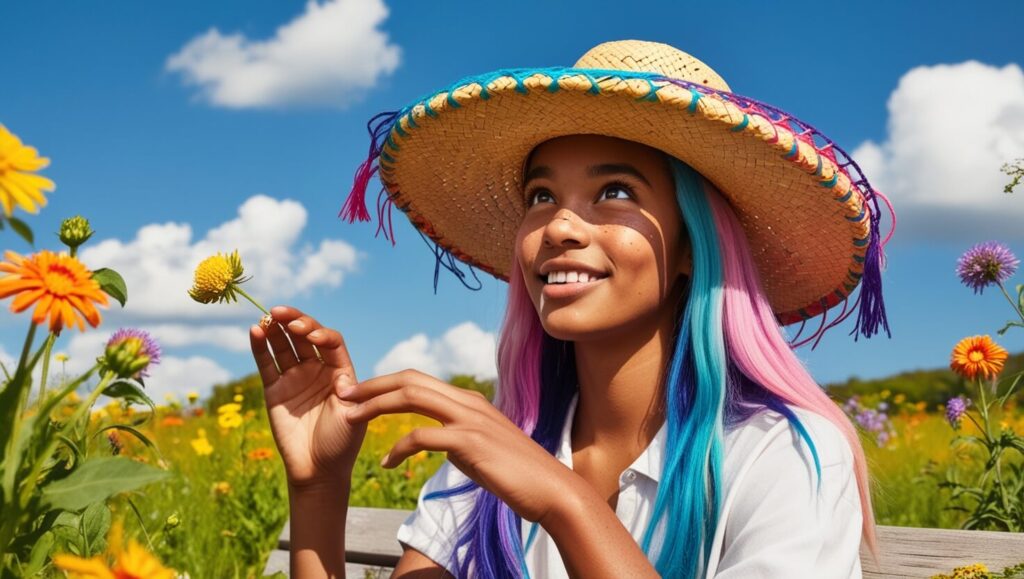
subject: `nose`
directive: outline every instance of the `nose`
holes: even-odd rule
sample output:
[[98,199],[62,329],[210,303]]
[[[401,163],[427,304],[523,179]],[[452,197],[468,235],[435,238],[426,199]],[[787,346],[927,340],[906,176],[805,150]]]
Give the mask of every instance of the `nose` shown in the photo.
[[588,245],[590,241],[588,226],[579,216],[566,208],[562,208],[554,214],[544,229],[544,245],[550,247],[564,246],[569,247],[580,247]]

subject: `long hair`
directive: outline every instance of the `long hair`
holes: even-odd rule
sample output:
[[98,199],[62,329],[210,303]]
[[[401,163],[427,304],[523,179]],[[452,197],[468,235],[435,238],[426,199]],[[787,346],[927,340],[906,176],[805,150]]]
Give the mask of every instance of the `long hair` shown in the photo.
[[[713,185],[680,160],[669,157],[677,198],[693,252],[693,274],[685,281],[674,338],[674,349],[662,384],[667,426],[667,447],[657,497],[641,546],[662,576],[694,578],[707,566],[720,513],[725,429],[769,408],[784,415],[809,448],[815,464],[820,491],[820,461],[813,441],[788,404],[816,412],[837,425],[852,446],[864,517],[864,533],[872,550],[876,546],[864,455],[854,426],[814,381],[786,341],[763,292],[743,229],[728,203]],[[499,339],[496,407],[543,448],[554,456],[577,383],[573,344],[550,337],[543,329],[518,267],[512,266],[507,308]],[[464,577],[509,578],[526,576],[521,518],[496,496],[472,482],[425,495],[424,500],[476,492],[473,508],[460,528],[449,566]],[[535,523],[525,541],[528,549],[538,529]],[[655,529],[663,529],[663,539],[654,546]]]

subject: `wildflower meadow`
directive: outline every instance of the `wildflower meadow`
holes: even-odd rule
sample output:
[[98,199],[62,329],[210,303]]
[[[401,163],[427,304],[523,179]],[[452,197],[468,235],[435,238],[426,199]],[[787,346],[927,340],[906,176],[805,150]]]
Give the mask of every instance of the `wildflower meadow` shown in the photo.
[[[94,233],[87,218],[73,215],[64,221],[57,236],[60,244],[24,255],[8,249],[0,266],[0,294],[25,327],[25,339],[14,367],[4,366],[0,408],[0,577],[260,577],[289,513],[285,476],[265,411],[262,386],[256,374],[218,386],[204,399],[195,391],[154,401],[145,387],[149,371],[161,363],[161,345],[143,328],[110,328],[103,325],[103,308],[131,307],[130,288],[116,271],[78,260],[78,250]],[[872,474],[876,516],[879,524],[1024,532],[1024,397],[1019,384],[1024,373],[1024,355],[1008,353],[990,333],[965,337],[946,352],[935,352],[935,370],[887,379],[834,385],[828,391],[861,431]],[[420,488],[445,459],[443,453],[419,452],[397,468],[383,469],[378,462],[397,440],[417,428],[437,424],[417,415],[389,415],[371,421],[352,485],[352,505],[412,509]],[[49,161],[0,124],[0,220],[6,245],[18,238],[35,245],[33,229],[20,215],[40,211],[55,183],[40,174]],[[956,267],[956,275],[976,294],[999,290],[1011,306],[1012,317],[995,335],[1024,330],[1024,284],[1007,289],[1019,263],[1009,247],[993,240],[968,249]],[[248,280],[239,251],[227,248],[196,265],[193,287],[180,290],[210,307],[244,298],[255,306],[254,318],[267,310],[241,287]],[[109,334],[90,369],[78,376],[66,375],[67,355],[51,353],[56,336],[71,331]],[[991,570],[974,564],[953,570],[947,577],[1019,577],[1021,569]],[[458,374],[448,381],[492,395],[494,384]]]

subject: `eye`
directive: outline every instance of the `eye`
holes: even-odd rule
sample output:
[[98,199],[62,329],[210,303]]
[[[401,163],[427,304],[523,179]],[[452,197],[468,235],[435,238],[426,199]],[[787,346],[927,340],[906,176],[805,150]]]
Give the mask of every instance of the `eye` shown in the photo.
[[549,203],[554,202],[553,196],[549,190],[541,188],[538,188],[527,195],[527,203],[528,208],[540,203]]
[[627,200],[634,199],[634,193],[632,187],[624,183],[618,182],[614,182],[605,186],[598,197],[598,201],[616,199],[622,199]]

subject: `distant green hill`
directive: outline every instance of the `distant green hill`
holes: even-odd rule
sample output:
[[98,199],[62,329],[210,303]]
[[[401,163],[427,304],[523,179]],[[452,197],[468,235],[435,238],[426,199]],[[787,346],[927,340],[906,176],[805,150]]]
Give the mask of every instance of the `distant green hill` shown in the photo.
[[[976,385],[965,380],[953,372],[948,366],[941,368],[909,371],[878,379],[866,380],[853,377],[844,382],[833,383],[825,385],[828,393],[835,400],[843,401],[854,395],[865,395],[888,389],[894,394],[903,393],[910,402],[925,401],[930,409],[939,404],[945,404],[948,399],[961,394],[966,394],[969,387],[976,394]],[[1024,369],[1024,352],[1016,354],[1011,354],[1007,360],[1001,377],[1005,381],[1010,377]],[[1024,384],[1018,384],[1015,397],[1018,402],[1024,403]],[[1004,383],[999,390],[1003,391],[1008,386]]]
[[[966,393],[968,387],[974,388],[947,367],[942,368],[908,371],[887,377],[869,380],[853,377],[844,382],[831,383],[823,386],[834,400],[843,401],[854,395],[868,395],[888,389],[893,395],[903,393],[909,402],[925,401],[930,409],[945,403],[949,398]],[[215,413],[219,406],[232,401],[236,391],[244,395],[243,410],[252,409],[259,410],[264,407],[261,381],[255,373],[236,380],[215,386],[212,395],[204,404],[208,412]],[[493,400],[493,381],[481,381],[466,375],[449,376],[448,382],[463,388],[480,391]],[[1024,369],[1024,352],[1009,356],[1002,374],[1004,380]],[[1015,398],[1024,405],[1024,383],[1017,387]]]

